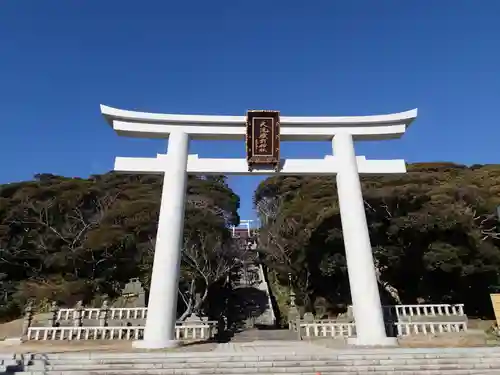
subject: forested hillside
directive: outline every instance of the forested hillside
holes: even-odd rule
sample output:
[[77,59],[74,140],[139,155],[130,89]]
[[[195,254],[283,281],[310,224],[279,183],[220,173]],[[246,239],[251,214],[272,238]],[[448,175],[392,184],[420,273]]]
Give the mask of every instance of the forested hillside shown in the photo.
[[[34,180],[0,186],[0,291],[0,320],[18,316],[27,298],[35,298],[40,309],[51,299],[72,307],[79,300],[98,303],[103,294],[115,298],[129,278],[138,277],[148,288],[156,232],[162,180],[160,176],[141,176],[110,173],[85,179],[61,177],[47,174],[37,175]],[[238,223],[239,198],[228,188],[224,177],[201,178],[189,176],[185,222],[185,238],[180,289],[185,303],[179,303],[180,315],[185,310],[192,310],[207,297],[208,290],[222,280],[233,266],[237,255],[228,230],[229,225]]]
[[[500,202],[500,165],[491,165],[467,167],[449,163],[411,164],[406,175],[362,178],[362,182],[371,239],[384,301],[388,304],[425,302],[430,303],[465,303],[469,314],[482,316],[493,313],[489,295],[500,283],[500,229],[496,210]],[[260,245],[267,263],[278,283],[288,285],[288,274],[292,276],[292,286],[299,298],[299,303],[309,311],[330,309],[349,302],[349,291],[335,179],[328,177],[273,177],[262,182],[255,193],[255,203],[264,226],[260,233]]]
[[[41,309],[52,299],[70,307],[82,298],[87,303],[99,303],[103,296],[116,297],[130,277],[139,277],[147,289],[149,285],[162,181],[160,176],[141,176],[110,173],[83,179],[39,174],[34,180],[0,186],[0,291],[0,319],[15,318],[28,298],[35,298]],[[384,302],[389,304],[422,302],[465,303],[469,314],[481,316],[491,314],[490,292],[500,285],[500,230],[496,210],[500,202],[500,165],[466,167],[452,164],[411,164],[407,175],[363,178],[363,188],[371,238]],[[259,234],[260,249],[275,287],[287,288],[289,273],[300,304],[308,311],[333,310],[349,304],[349,290],[336,192],[335,179],[326,177],[289,177],[271,177],[260,184],[254,198],[263,226]],[[242,255],[232,242],[227,226],[238,223],[239,199],[227,185],[224,177],[189,178],[184,243],[179,302],[179,317],[201,307],[219,306],[227,274],[233,270]]]

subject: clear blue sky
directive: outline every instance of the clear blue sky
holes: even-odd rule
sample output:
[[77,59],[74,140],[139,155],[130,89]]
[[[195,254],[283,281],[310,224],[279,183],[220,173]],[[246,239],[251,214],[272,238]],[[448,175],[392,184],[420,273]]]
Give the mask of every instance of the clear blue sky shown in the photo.
[[[30,179],[34,174],[42,172],[84,177],[112,169],[114,156],[152,156],[165,151],[165,142],[122,138],[115,135],[100,116],[99,103],[121,108],[155,112],[201,114],[245,114],[247,109],[278,109],[284,115],[361,115],[397,112],[419,107],[419,117],[402,140],[359,144],[356,152],[374,158],[404,158],[409,161],[450,161],[468,163],[498,163],[499,126],[497,113],[500,100],[500,0],[333,0],[299,1],[294,0],[240,1],[99,1],[3,0],[0,5],[0,56],[1,168],[0,183]],[[205,157],[245,157],[243,142],[222,142],[193,142],[191,151]],[[229,183],[242,198],[241,217],[253,216],[251,196],[261,178],[232,176]],[[332,152],[328,143],[294,143],[282,146],[284,157],[321,157]],[[262,57],[254,58],[256,50]]]

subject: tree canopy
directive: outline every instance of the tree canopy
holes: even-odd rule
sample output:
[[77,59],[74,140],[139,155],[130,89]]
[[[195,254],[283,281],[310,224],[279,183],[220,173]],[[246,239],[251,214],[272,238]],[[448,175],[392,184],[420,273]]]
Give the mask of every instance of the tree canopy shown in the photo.
[[[107,173],[86,179],[40,174],[30,181],[0,185],[0,291],[0,319],[17,316],[27,298],[35,298],[41,307],[49,300],[55,300],[71,307],[79,300],[94,304],[105,295],[116,297],[130,278],[138,277],[148,289],[154,250],[162,180],[161,176]],[[478,165],[470,167],[448,163],[409,164],[407,174],[378,177],[362,177],[365,206],[378,277],[384,303],[465,303],[469,314],[479,316],[492,314],[489,295],[500,283],[500,231],[497,208],[500,204],[500,165]],[[335,177],[271,177],[261,183],[255,193],[254,201],[263,226],[259,229],[259,249],[273,279],[288,286],[290,274],[292,285],[302,306],[309,311],[318,310],[320,304],[331,310],[344,307],[350,300]],[[239,199],[228,186],[223,176],[199,177],[189,176],[187,192],[183,253],[181,266],[179,318],[202,309],[220,309],[225,281],[245,256],[232,240],[228,227],[238,223]]]
[[[116,297],[130,278],[138,277],[148,289],[157,227],[162,177],[153,175],[128,175],[109,173],[88,178],[69,178],[47,174],[39,174],[31,181],[0,185],[0,282],[3,292],[0,302],[0,317],[16,316],[28,298],[34,298],[40,303],[49,300],[56,300],[63,304],[72,306],[78,299],[88,303],[102,295]],[[185,222],[185,236],[180,287],[182,294],[186,306],[180,303],[182,311],[201,307],[193,302],[196,293],[206,297],[209,287],[221,280],[234,264],[236,255],[228,227],[239,223],[239,199],[228,186],[223,176],[200,177],[190,176],[188,180]]]
[[[500,228],[496,211],[500,203],[500,165],[478,165],[470,167],[448,163],[422,163],[409,165],[407,174],[378,177],[362,177],[362,184],[371,241],[377,268],[377,274],[385,303],[465,303],[469,314],[478,315],[491,314],[490,294],[491,287],[499,284],[500,256]],[[265,260],[282,284],[288,284],[288,274],[292,275],[292,285],[306,310],[313,311],[318,300],[325,301],[330,310],[337,305],[350,303],[349,289],[335,177],[290,177],[271,177],[261,183],[255,193],[254,202],[263,224],[260,234],[260,247]]]

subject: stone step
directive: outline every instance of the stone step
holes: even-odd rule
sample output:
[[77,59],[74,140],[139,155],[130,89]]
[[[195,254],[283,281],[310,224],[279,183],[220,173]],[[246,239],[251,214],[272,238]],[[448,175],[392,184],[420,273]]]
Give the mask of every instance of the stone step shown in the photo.
[[[276,367],[281,364],[301,362],[307,363],[326,362],[351,362],[355,364],[372,363],[412,363],[422,361],[431,361],[445,364],[458,362],[463,363],[489,362],[496,363],[500,361],[500,357],[487,357],[465,356],[458,357],[448,356],[437,357],[423,356],[419,356],[403,357],[393,356],[389,358],[377,356],[372,356],[348,358],[342,357],[319,358],[303,357],[290,355],[285,358],[267,357],[260,357],[240,359],[228,358],[221,357],[199,358],[194,357],[185,360],[173,358],[160,358],[156,359],[150,358],[131,358],[127,359],[121,358],[97,359],[83,359],[65,360],[63,359],[55,360],[49,357],[45,362],[51,365],[80,364],[90,363],[91,364],[110,364],[135,363],[156,363],[177,365],[190,364],[205,364],[211,366],[223,365],[224,363],[232,364],[260,362],[261,363],[275,363]],[[10,361],[9,365],[15,362]]]
[[[390,359],[357,358],[355,359],[301,359],[297,358],[277,359],[271,359],[269,358],[249,361],[245,360],[236,361],[236,360],[221,359],[217,361],[211,360],[201,360],[194,358],[184,361],[179,360],[159,359],[155,360],[140,358],[95,360],[95,359],[71,361],[67,360],[55,360],[49,359],[43,362],[50,366],[85,365],[118,365],[134,363],[135,364],[149,364],[154,363],[172,367],[186,365],[190,367],[228,367],[232,366],[257,367],[273,366],[278,367],[285,367],[294,366],[302,364],[309,365],[336,365],[339,363],[347,363],[356,365],[393,364],[411,364],[428,363],[445,364],[464,363],[462,364],[487,363],[496,364],[500,363],[500,358],[480,357],[437,358],[400,358],[394,357]],[[14,363],[13,360],[10,364]]]
[[[461,375],[500,374],[500,348],[424,349],[365,349],[331,350],[310,344],[298,342],[263,342],[236,344],[233,349],[244,350],[240,353],[228,352],[135,352],[131,353],[117,352],[107,352],[29,354],[21,357],[25,364],[24,370],[14,374],[23,375],[117,375],[121,374],[148,375],[166,374],[183,375],[207,375],[211,374],[234,375],[264,374],[268,375],[279,374],[309,375],[350,374],[367,375],[396,374],[409,375],[426,374]],[[13,360],[11,355],[6,360]],[[310,350],[317,350],[314,354]]]
[[[403,359],[422,359],[426,358],[437,359],[457,359],[461,358],[490,359],[500,358],[500,348],[470,348],[466,350],[456,349],[370,349],[330,350],[314,345],[309,345],[299,342],[295,345],[290,345],[276,341],[263,344],[258,342],[248,343],[232,344],[237,348],[254,351],[236,353],[236,352],[133,352],[78,352],[31,354],[26,354],[21,358],[28,359],[47,359],[52,362],[61,361],[107,361],[124,360],[128,361],[135,360],[186,362],[199,362],[256,361],[296,361],[319,360],[348,360],[365,359],[380,360]],[[276,350],[285,350],[285,353],[277,353]],[[7,360],[14,359],[14,356],[8,356]]]
[[[324,375],[398,375],[476,375],[499,374],[499,369],[450,369],[452,370],[444,369],[422,370],[423,369],[398,370],[392,369],[360,370],[356,368],[349,368],[322,372],[319,374]],[[169,372],[164,369],[154,369],[144,370],[131,368],[131,369],[116,370],[84,371],[79,370],[63,371],[34,371],[16,372],[15,375],[119,375],[123,374],[140,375],[168,375],[172,374],[179,375],[214,375],[219,373],[217,371],[209,372],[191,372],[183,370],[175,370],[175,372]],[[312,368],[310,369],[301,369],[301,372],[294,372],[293,375],[313,375],[318,373]],[[267,375],[284,375],[286,372],[277,371],[264,373]],[[241,373],[234,371],[225,375],[248,375],[249,373]],[[259,374],[263,372],[253,372],[253,374]]]
[[293,360],[255,361],[251,362],[243,361],[224,361],[220,362],[208,361],[187,361],[141,360],[131,358],[127,361],[123,359],[94,360],[74,362],[59,360],[57,364],[49,359],[48,364],[38,363],[38,365],[27,366],[23,372],[16,372],[16,374],[25,374],[42,371],[47,375],[86,374],[118,374],[122,373],[165,374],[175,374],[196,375],[209,374],[244,375],[260,373],[271,374],[277,373],[310,374],[320,373],[324,375],[328,374],[351,373],[355,370],[357,374],[392,373],[426,373],[461,374],[459,373],[476,374],[500,373],[500,358],[490,358],[470,357],[468,358],[417,358],[409,359],[405,358],[381,359],[322,360],[305,360],[297,359]]

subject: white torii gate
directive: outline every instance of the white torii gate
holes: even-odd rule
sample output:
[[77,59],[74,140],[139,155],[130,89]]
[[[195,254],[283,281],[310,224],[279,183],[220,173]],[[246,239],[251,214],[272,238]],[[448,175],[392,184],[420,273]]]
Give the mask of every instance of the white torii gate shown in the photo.
[[236,230],[239,226],[239,228],[246,229],[249,238],[251,234],[251,225],[254,220],[240,220],[240,223],[238,227],[232,226],[231,229],[233,237],[235,236]]
[[336,175],[342,227],[357,336],[351,342],[358,345],[393,345],[397,342],[386,334],[362,194],[359,174],[375,174],[406,173],[405,160],[368,160],[363,156],[355,156],[353,140],[374,140],[400,138],[417,115],[417,110],[385,115],[340,117],[281,117],[280,140],[332,140],[333,152],[322,159],[282,159],[278,170],[259,168],[249,171],[246,159],[226,159],[200,158],[196,155],[188,155],[189,139],[246,139],[246,116],[183,115],[161,114],[122,110],[101,105],[101,112],[118,135],[145,138],[168,138],[168,154],[158,154],[156,158],[140,158],[116,157],[114,170],[129,173],[163,173],[164,177],[147,316],[143,340],[134,342],[134,347],[147,348],[162,348],[176,346],[175,330],[179,273],[183,232],[185,194],[188,174],[247,174]]

